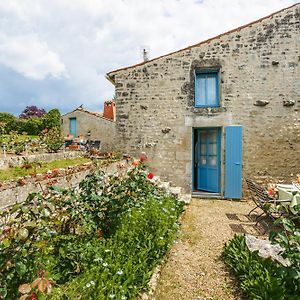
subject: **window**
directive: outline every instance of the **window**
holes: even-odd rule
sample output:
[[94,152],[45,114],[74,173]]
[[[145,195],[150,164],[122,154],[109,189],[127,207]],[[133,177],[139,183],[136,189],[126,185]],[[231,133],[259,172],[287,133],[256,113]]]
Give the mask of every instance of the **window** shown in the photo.
[[203,71],[196,71],[195,76],[195,106],[198,107],[214,107],[219,106],[219,71],[217,70],[205,70]]

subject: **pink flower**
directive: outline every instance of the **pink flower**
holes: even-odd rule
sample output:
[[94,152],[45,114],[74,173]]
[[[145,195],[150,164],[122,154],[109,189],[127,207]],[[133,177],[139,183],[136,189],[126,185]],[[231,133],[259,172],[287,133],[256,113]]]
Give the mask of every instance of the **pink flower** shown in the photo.
[[154,178],[154,174],[152,173],[148,173],[147,178],[151,180],[152,179]]

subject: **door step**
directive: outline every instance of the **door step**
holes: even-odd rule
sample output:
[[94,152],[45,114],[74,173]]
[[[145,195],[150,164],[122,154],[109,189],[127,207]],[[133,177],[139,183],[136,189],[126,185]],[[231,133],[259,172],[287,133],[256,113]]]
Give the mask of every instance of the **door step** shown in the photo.
[[193,192],[192,195],[193,198],[211,199],[222,199],[222,197],[220,193],[216,193],[204,192]]

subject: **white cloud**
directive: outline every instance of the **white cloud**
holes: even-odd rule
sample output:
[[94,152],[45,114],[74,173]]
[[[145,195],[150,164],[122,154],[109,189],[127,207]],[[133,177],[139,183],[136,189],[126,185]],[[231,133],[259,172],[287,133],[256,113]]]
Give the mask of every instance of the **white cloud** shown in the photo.
[[7,67],[11,68],[29,78],[38,80],[43,79],[47,76],[59,77],[64,74],[66,70],[64,64],[60,60],[57,54],[48,49],[47,43],[40,41],[35,34],[16,36],[8,36],[0,33],[0,62]]
[[[143,44],[149,46],[151,58],[171,52],[195,43],[255,20],[297,2],[297,0],[205,0],[201,1],[193,0],[53,0],[11,0],[9,1],[0,1],[0,64],[8,66],[30,78],[47,80],[52,77],[60,78],[64,85],[73,90],[72,94],[63,94],[60,104],[63,110],[69,110],[82,103],[92,109],[99,110],[99,106],[109,95],[113,96],[114,88],[104,77],[106,73],[114,69],[141,62],[140,48]],[[45,98],[44,93],[41,97]]]

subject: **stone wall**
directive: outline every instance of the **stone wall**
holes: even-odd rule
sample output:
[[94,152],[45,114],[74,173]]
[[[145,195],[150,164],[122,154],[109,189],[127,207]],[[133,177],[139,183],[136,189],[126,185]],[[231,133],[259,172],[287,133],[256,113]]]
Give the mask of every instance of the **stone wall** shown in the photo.
[[89,130],[91,132],[90,139],[95,140],[101,140],[101,151],[109,151],[114,150],[115,125],[114,121],[103,118],[83,111],[76,110],[63,116],[62,117],[62,122],[61,126],[63,135],[66,136],[70,133],[70,123],[69,118],[76,118],[77,122],[77,136],[81,135],[87,139],[88,138],[87,134]]
[[[0,191],[0,208],[6,207],[20,202],[24,201],[30,193],[37,192],[41,192],[46,189],[48,184],[49,180],[40,181],[29,183],[23,186],[17,186],[17,187]],[[94,171],[91,169],[58,177],[52,178],[57,180],[56,186],[67,189],[68,188],[76,186],[89,174]],[[116,162],[102,167],[101,168],[106,174],[110,175],[114,174],[119,171],[118,164],[119,166],[120,162]],[[128,166],[124,163],[127,169]]]
[[[133,67],[114,71],[107,75],[115,82],[116,90],[117,124],[117,137],[119,149],[136,156],[144,150],[147,154],[154,172],[171,181],[176,185],[185,187],[188,192],[192,189],[192,129],[200,127],[221,127],[224,145],[224,125],[243,125],[243,176],[272,176],[278,179],[290,180],[290,174],[300,172],[300,112],[300,4],[294,6],[252,24],[196,45]],[[209,68],[220,68],[220,99],[221,104],[219,108],[194,108],[194,71]],[[267,106],[255,106],[256,101],[268,101]],[[222,172],[224,168],[224,146],[222,150]],[[291,106],[284,106],[285,100],[295,104]]]
[[22,166],[26,160],[30,163],[33,162],[48,162],[58,160],[62,160],[75,158],[84,156],[82,155],[84,154],[80,151],[62,151],[64,152],[52,153],[48,153],[34,154],[26,156],[19,156],[15,155],[13,156],[1,157],[0,160],[0,169],[5,169],[9,167],[13,167]]

